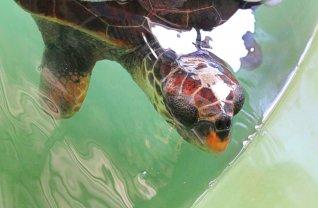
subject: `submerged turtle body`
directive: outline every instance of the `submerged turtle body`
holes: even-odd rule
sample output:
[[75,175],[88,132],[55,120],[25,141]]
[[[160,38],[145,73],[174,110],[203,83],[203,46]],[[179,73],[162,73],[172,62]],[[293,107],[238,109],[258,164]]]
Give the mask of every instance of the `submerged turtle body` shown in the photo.
[[177,0],[173,1],[169,0],[138,0],[139,3],[149,12],[148,16],[153,20],[157,22],[161,23],[166,26],[181,29],[189,29],[193,28],[205,30],[211,30],[215,27],[223,23],[227,20],[240,8],[249,8],[255,5],[259,5],[259,2],[249,2],[241,0],[202,0],[198,1],[194,0]]
[[42,34],[45,46],[41,68],[41,89],[46,95],[44,99],[53,116],[65,118],[69,117],[79,110],[81,105],[85,98],[92,70],[97,60],[108,59],[117,61],[131,74],[133,78],[149,97],[155,108],[165,119],[175,127],[184,139],[202,148],[219,152],[225,149],[229,141],[231,122],[234,115],[239,112],[244,102],[244,96],[236,78],[231,74],[226,63],[211,53],[200,49],[193,53],[181,56],[170,50],[163,50],[149,29],[149,21],[155,21],[170,27],[187,30],[192,28],[208,30],[224,22],[239,8],[247,5],[241,0],[205,0],[201,1],[187,0],[166,1],[148,0],[87,1],[75,0],[16,0],[17,3],[32,14]]
[[86,33],[117,48],[130,48],[144,43],[143,39],[139,34],[149,32],[148,21],[149,20],[161,23],[166,26],[183,30],[189,30],[192,28],[207,30],[211,30],[215,27],[221,24],[231,17],[239,8],[249,8],[254,5],[258,5],[259,3],[248,2],[241,0],[202,0],[198,1],[192,0],[177,0],[173,1],[167,0],[163,1],[159,0],[107,0],[103,1],[89,0],[14,0],[26,10],[37,16],[47,20],[65,25]]

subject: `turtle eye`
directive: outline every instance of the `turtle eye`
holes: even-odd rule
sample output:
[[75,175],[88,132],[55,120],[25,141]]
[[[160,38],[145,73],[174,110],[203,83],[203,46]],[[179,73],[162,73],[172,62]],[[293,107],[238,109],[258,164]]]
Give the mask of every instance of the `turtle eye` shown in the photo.
[[182,124],[186,127],[191,128],[198,118],[198,110],[192,105],[184,97],[180,96],[166,96],[165,100],[165,104],[170,113]]
[[236,115],[242,108],[244,104],[245,98],[245,97],[241,89],[237,91],[236,94],[234,102],[234,115]]

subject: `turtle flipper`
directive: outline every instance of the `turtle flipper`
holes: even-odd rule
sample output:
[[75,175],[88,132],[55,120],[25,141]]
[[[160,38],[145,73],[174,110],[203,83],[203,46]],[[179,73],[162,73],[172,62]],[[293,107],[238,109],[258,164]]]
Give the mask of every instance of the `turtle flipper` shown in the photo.
[[70,117],[79,110],[86,96],[92,70],[94,63],[90,62],[90,63],[79,61],[83,57],[79,57],[78,54],[71,52],[67,53],[59,48],[46,48],[44,54],[41,69],[41,83],[40,87],[42,92],[49,98],[44,100],[49,109],[49,113],[54,115],[54,117],[61,118],[65,118]]
[[70,117],[79,110],[86,96],[92,70],[97,60],[94,49],[97,49],[90,45],[87,38],[81,33],[69,27],[61,25],[57,23],[50,22],[43,19],[35,18],[43,37],[46,47],[43,55],[41,67],[41,82],[40,86],[41,90],[45,95],[43,98],[46,110],[50,114],[56,118],[66,118]]

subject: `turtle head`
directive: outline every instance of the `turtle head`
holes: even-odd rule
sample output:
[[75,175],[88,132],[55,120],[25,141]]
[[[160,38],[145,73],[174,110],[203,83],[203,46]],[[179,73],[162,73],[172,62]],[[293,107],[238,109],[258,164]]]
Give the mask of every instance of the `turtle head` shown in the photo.
[[244,100],[243,92],[236,78],[233,76],[226,63],[213,54],[207,51],[200,50],[190,54],[180,56],[172,66],[170,73],[162,80],[162,93],[165,106],[172,117],[173,123],[181,136],[189,142],[194,143],[203,149],[210,150],[217,152],[222,152],[228,146],[233,116],[237,114],[243,106]]

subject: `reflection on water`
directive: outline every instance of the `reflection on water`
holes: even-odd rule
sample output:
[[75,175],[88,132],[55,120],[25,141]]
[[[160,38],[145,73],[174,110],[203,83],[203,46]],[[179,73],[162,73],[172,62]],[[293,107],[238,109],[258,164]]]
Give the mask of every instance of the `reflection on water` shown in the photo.
[[[246,105],[234,122],[232,141],[227,151],[220,155],[215,155],[195,149],[180,138],[176,132],[163,121],[152,108],[145,97],[130,79],[127,73],[115,62],[101,62],[97,63],[92,79],[89,93],[81,112],[71,119],[59,121],[54,120],[42,110],[39,101],[39,73],[37,68],[40,64],[43,46],[40,35],[30,16],[24,12],[12,1],[1,1],[0,13],[4,16],[0,20],[0,136],[0,207],[189,207],[230,162],[241,149],[246,138],[254,132],[254,126],[261,121],[263,113],[268,107],[283,85],[288,73],[296,64],[293,57],[299,57],[310,33],[311,24],[300,24],[314,14],[306,10],[302,13],[298,13],[300,22],[285,21],[290,19],[290,12],[299,7],[296,2],[291,0],[276,9],[259,8],[256,13],[256,22],[255,38],[262,48],[264,60],[261,66],[253,71],[239,70],[237,74],[247,94]],[[277,51],[277,44],[282,44],[282,47],[293,47],[289,50]],[[269,159],[276,159],[274,149],[268,153]],[[295,31],[288,36],[284,35],[286,31]],[[301,30],[292,30],[298,26],[302,26]],[[272,147],[264,148],[265,153]],[[273,17],[277,22],[269,21]]]
[[[107,155],[97,147],[91,145],[87,148],[88,152],[84,155],[80,155],[68,141],[67,139],[60,142],[56,142],[52,148],[51,148],[41,175],[41,183],[43,191],[47,199],[49,204],[59,207],[76,207],[80,205],[86,207],[131,207],[134,205],[129,198],[127,191],[127,184],[120,172],[112,163]],[[89,197],[84,196],[89,192]]]
[[[28,80],[24,80],[19,77],[14,78],[6,76],[6,69],[0,65],[0,99],[1,104],[0,108],[1,116],[0,124],[1,128],[1,136],[5,143],[9,145],[9,150],[5,149],[0,153],[5,155],[0,158],[4,161],[11,161],[11,152],[19,158],[31,157],[30,159],[37,161],[36,156],[28,154],[27,150],[31,150],[36,154],[42,154],[44,150],[43,148],[50,143],[49,138],[56,127],[57,126],[56,121],[47,118],[38,101],[39,100],[38,91],[38,87]],[[25,148],[26,151],[19,152],[15,152],[14,148]],[[14,84],[17,79],[21,84]],[[29,161],[21,161],[25,163]]]
[[[240,58],[246,57],[249,51],[248,49],[254,47],[259,47],[251,34],[248,41],[242,37],[247,33],[253,34],[255,30],[255,19],[252,9],[239,9],[229,20],[211,31],[201,31],[201,39],[206,42],[206,46],[202,47],[217,55],[228,63],[234,71],[238,71],[243,63],[241,63]],[[154,22],[151,22],[150,26],[152,31],[156,36],[162,47],[166,49],[170,48],[178,54],[186,54],[198,50],[193,42],[196,38],[196,33],[195,29],[188,31],[183,31],[179,32],[172,28],[168,28]],[[255,59],[244,60],[244,64],[248,64]],[[261,55],[257,55],[257,60],[262,59]],[[258,65],[248,68],[255,69]]]
[[135,181],[135,185],[141,195],[143,199],[148,200],[149,200],[154,197],[157,193],[155,189],[152,185],[147,182],[147,178],[148,172],[146,171],[141,172],[143,173],[138,174]]

